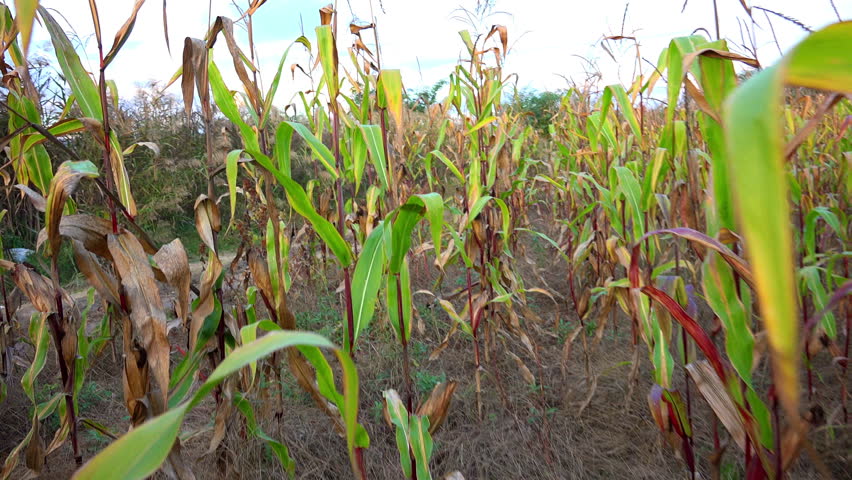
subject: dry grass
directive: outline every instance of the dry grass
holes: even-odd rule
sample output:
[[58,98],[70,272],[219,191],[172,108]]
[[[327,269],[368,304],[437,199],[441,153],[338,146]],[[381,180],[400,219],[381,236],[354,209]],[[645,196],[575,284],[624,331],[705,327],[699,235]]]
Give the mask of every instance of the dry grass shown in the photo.
[[[426,357],[441,341],[449,325],[442,312],[431,313],[426,305],[417,303],[427,328],[416,337],[421,353],[415,355],[415,372],[442,373],[459,383],[447,421],[434,437],[435,451],[431,465],[436,477],[458,470],[468,479],[685,478],[688,474],[683,463],[662,443],[644,398],[652,385],[644,346],[640,352],[642,367],[634,393],[627,403],[629,362],[632,356],[628,318],[619,318],[617,336],[609,324],[604,342],[590,355],[590,370],[599,377],[593,400],[579,417],[576,410],[588,392],[579,345],[575,347],[566,379],[560,370],[561,340],[543,332],[551,330],[556,312],[548,300],[535,309],[546,324],[528,330],[540,349],[542,369],[538,370],[531,359],[524,359],[544,386],[543,397],[532,391],[509,356],[497,352],[486,361],[483,382],[484,416],[478,419],[470,342],[457,335],[437,359],[430,362]],[[275,391],[270,399],[257,393],[255,409],[265,431],[288,446],[297,463],[296,476],[301,479],[351,478],[345,443],[287,373],[280,419],[275,418],[278,402]],[[399,347],[392,342],[388,326],[379,322],[362,340],[356,359],[361,377],[361,419],[373,442],[365,454],[369,479],[396,479],[400,477],[399,456],[392,429],[385,424],[376,406],[386,388],[401,388],[404,382]],[[287,477],[261,441],[245,435],[235,415],[222,448],[223,460],[207,453],[215,407],[212,397],[188,415],[183,432],[201,432],[183,443],[183,454],[199,478],[269,479]],[[95,363],[86,384],[92,393],[81,397],[81,417],[93,419],[122,434],[127,425],[127,414],[120,395],[121,381],[119,366],[108,347]],[[27,432],[29,402],[16,382],[9,387],[9,398],[0,405],[0,455],[5,456]],[[848,430],[818,430],[810,438],[837,479],[852,478],[847,468],[852,447]],[[693,390],[694,422],[699,471],[710,471],[707,458],[712,441],[711,413]],[[316,283],[296,282],[290,296],[293,311],[314,314],[326,307],[329,288],[317,288]],[[823,380],[816,403],[834,405],[839,385],[833,366],[826,361],[817,361],[814,367]],[[69,448],[60,448],[49,457],[41,479],[67,479],[74,471]],[[81,450],[89,459],[107,444],[89,432],[81,434]],[[819,478],[805,455],[793,470],[790,478]],[[55,383],[58,376],[53,357],[39,378],[39,386]],[[740,455],[730,449],[727,457],[732,478],[741,478]],[[561,271],[544,272],[545,280],[559,291]],[[183,332],[172,331],[171,345],[184,344]],[[769,382],[766,368],[757,372],[759,382]],[[428,287],[428,281],[421,276],[418,283]],[[544,424],[541,411],[550,412]],[[97,307],[90,318],[100,318]],[[681,384],[682,370],[674,376]],[[25,358],[32,352],[21,351]]]

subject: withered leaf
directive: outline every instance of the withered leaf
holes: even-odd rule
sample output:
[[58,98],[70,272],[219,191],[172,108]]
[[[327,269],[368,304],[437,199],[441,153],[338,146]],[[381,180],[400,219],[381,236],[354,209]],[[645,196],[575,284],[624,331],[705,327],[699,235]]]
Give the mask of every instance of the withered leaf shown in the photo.
[[221,262],[215,252],[210,251],[208,255],[208,262],[202,277],[196,306],[191,314],[190,334],[189,345],[190,351],[195,351],[199,333],[204,324],[205,320],[215,309],[215,284],[223,269]]
[[[106,237],[112,233],[112,227],[109,220],[102,218],[84,214],[71,215],[63,216],[59,224],[59,232],[60,236],[64,237],[80,242],[86,250],[108,260],[112,260],[107,244]],[[40,247],[47,238],[47,231],[43,229],[39,233],[37,241],[37,248]]]
[[81,272],[86,278],[89,284],[92,285],[104,300],[115,306],[120,306],[120,301],[117,281],[113,276],[106,272],[97,260],[96,256],[87,250],[81,242],[73,239],[72,244],[76,264]]
[[196,228],[202,240],[211,251],[216,252],[214,235],[221,230],[221,222],[218,207],[210,198],[203,194],[197,198],[194,208],[195,210],[195,222]]
[[40,422],[37,415],[33,415],[32,430],[29,442],[25,451],[25,463],[28,469],[36,475],[40,474],[45,462],[45,452],[44,443],[40,433]]
[[40,212],[45,212],[46,208],[46,199],[39,193],[27,186],[22,184],[16,184],[15,188],[19,189],[23,194],[27,196],[35,209]]
[[447,417],[454,392],[457,386],[457,382],[453,381],[447,381],[439,384],[434,387],[427,400],[422,403],[416,410],[416,414],[420,416],[425,415],[429,417],[429,433],[433,435],[443,423]]
[[152,258],[156,264],[155,275],[164,277],[160,280],[166,282],[177,290],[178,296],[175,306],[175,312],[184,324],[187,320],[189,313],[189,301],[191,281],[191,275],[188,258],[184,247],[180,239],[176,239],[162,247]]
[[160,390],[161,402],[165,405],[169,382],[169,345],[166,333],[166,319],[154,274],[150,266],[148,258],[142,246],[136,237],[128,232],[117,235],[108,235],[108,246],[129,303],[134,343],[144,349],[147,362],[151,369],[156,383]]
[[45,214],[45,222],[47,234],[48,250],[49,255],[57,255],[61,241],[59,227],[67,198],[74,192],[81,179],[87,177],[92,178],[98,176],[97,168],[90,161],[65,161],[58,169],[50,184]]

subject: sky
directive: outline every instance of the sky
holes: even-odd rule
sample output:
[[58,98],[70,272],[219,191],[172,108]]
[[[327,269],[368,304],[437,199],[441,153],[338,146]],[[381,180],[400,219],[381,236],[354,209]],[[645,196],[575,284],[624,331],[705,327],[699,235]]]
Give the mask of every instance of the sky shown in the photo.
[[[491,15],[473,24],[463,20],[462,7],[473,10],[478,0],[371,0],[361,0],[338,0],[340,30],[338,40],[342,64],[349,65],[346,50],[354,40],[346,27],[353,18],[364,23],[377,22],[383,67],[401,69],[406,89],[427,86],[447,77],[465,49],[457,32],[464,29],[486,33],[493,23],[507,26],[510,48],[504,64],[504,74],[516,73],[518,87],[550,90],[569,87],[569,79],[582,84],[589,71],[601,72],[600,87],[618,82],[628,86],[634,76],[636,48],[632,41],[602,41],[604,36],[621,35],[636,37],[641,57],[648,60],[640,65],[646,74],[671,38],[690,34],[703,27],[709,35],[716,36],[712,0],[672,0],[596,0],[589,2],[562,0],[492,0]],[[142,6],[132,35],[108,69],[107,77],[116,81],[121,97],[131,97],[138,86],[155,79],[165,84],[179,68],[184,37],[203,37],[209,20],[221,15],[235,19],[239,16],[235,3],[245,8],[250,0],[168,0],[167,10],[171,55],[167,50],[163,32],[162,1],[149,0]],[[303,33],[313,41],[315,28],[320,22],[318,10],[329,0],[268,0],[255,14],[253,29],[261,80],[266,89],[285,50]],[[55,15],[79,48],[84,65],[95,73],[98,59],[88,0],[41,0],[41,4],[61,14]],[[761,2],[746,1],[751,6],[764,6],[794,18],[815,29],[852,16],[852,2],[845,0],[828,0],[765,0]],[[760,63],[770,65],[781,55],[807,34],[801,28],[773,15],[752,9],[757,26],[753,31]],[[753,28],[739,0],[718,0],[721,36],[728,39],[730,48],[743,54],[741,24]],[[275,105],[282,106],[293,102],[294,93],[311,87],[308,78],[298,73],[294,81],[290,75],[290,64],[297,63],[307,70],[312,66],[304,49],[299,44],[290,50]],[[98,5],[106,50],[131,11],[134,0],[99,0]],[[240,87],[223,41],[216,46],[215,59],[230,89]],[[49,37],[44,29],[37,25],[30,54],[50,52]],[[237,28],[238,41],[247,52],[248,39],[245,29]],[[368,29],[363,41],[374,50],[372,35]],[[179,81],[167,91],[180,95]]]

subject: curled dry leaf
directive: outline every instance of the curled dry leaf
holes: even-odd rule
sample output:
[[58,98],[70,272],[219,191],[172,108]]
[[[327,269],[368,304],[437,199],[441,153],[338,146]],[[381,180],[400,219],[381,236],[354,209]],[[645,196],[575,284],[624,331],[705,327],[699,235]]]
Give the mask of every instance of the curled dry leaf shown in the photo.
[[743,418],[739,412],[734,402],[730,397],[722,381],[708,361],[700,360],[688,364],[686,368],[691,378],[720,421],[725,427],[737,445],[744,451],[746,434]]
[[[112,258],[107,245],[107,236],[112,233],[112,229],[110,221],[106,219],[90,215],[80,214],[63,216],[59,224],[59,235],[81,243],[84,248],[92,253],[108,260]],[[44,229],[38,233],[37,248],[41,246],[47,239],[47,231]]]
[[50,313],[54,312],[56,307],[51,282],[46,278],[25,266],[0,259],[0,267],[11,271],[13,281],[16,285],[30,301],[36,310],[42,313]]
[[486,38],[486,42],[494,33],[498,33],[502,47],[502,56],[505,58],[508,48],[508,34],[507,27],[503,25],[493,25],[489,33]]
[[103,62],[103,68],[110,64],[120,49],[125,43],[133,29],[139,10],[143,5],[145,0],[136,0],[130,15],[129,17],[116,34],[113,44],[109,51],[105,56]]
[[125,405],[130,416],[132,426],[138,426],[148,419],[148,401],[146,397],[148,392],[149,370],[144,353],[133,343],[133,329],[131,319],[122,313],[123,335],[124,367],[122,379]]
[[319,10],[321,21],[321,25],[331,25],[332,19],[334,13],[334,9],[332,4],[327,4],[329,5],[323,7]]
[[197,90],[204,117],[210,119],[212,112],[209,100],[210,94],[208,79],[207,47],[205,41],[189,37],[185,37],[182,61],[182,73],[181,86],[186,116],[190,118],[194,97],[193,82]]
[[[252,106],[256,112],[259,112],[262,104],[261,95],[257,88],[256,83],[252,81],[245,67],[249,61],[237,44],[235,39],[233,30],[234,22],[226,17],[218,16],[211,30],[206,47],[212,49],[219,32],[223,33],[227,46],[232,58],[234,69],[242,84]],[[256,70],[254,66],[250,66],[251,70]]]
[[314,400],[318,407],[324,411],[332,421],[336,431],[343,437],[346,431],[342,416],[336,406],[328,401],[323,396],[317,387],[316,376],[313,369],[306,359],[302,356],[298,350],[292,348],[287,350],[289,368],[304,391],[308,393]]
[[416,415],[421,416],[428,416],[429,420],[429,431],[430,435],[435,433],[445,420],[448,414],[454,392],[457,386],[457,382],[453,381],[442,382],[435,386],[427,399],[416,409]]
[[81,179],[88,177],[93,178],[98,176],[97,168],[89,161],[65,161],[58,169],[50,184],[45,213],[45,222],[47,234],[48,250],[49,255],[57,255],[61,241],[59,227],[67,198],[75,191]]
[[521,374],[521,375],[528,384],[533,385],[536,383],[535,377],[528,368],[520,357],[510,351],[505,351],[515,362]]
[[281,282],[277,291],[273,288],[268,268],[268,263],[257,250],[253,249],[249,253],[248,260],[249,268],[257,286],[267,306],[273,312],[279,326],[286,330],[290,330],[295,329],[295,317],[288,307],[286,293]]
[[18,189],[25,195],[26,195],[36,210],[43,213],[46,209],[46,199],[39,193],[27,186],[22,184],[18,184],[14,187]]
[[195,222],[196,228],[202,240],[211,251],[216,252],[214,237],[221,229],[221,222],[218,207],[210,198],[202,194],[197,199],[194,207],[195,213]]
[[206,319],[215,310],[215,284],[222,272],[223,267],[217,255],[211,250],[208,255],[208,262],[202,277],[197,301],[191,315],[189,346],[190,351],[195,351],[199,333]]
[[74,250],[74,261],[91,286],[93,286],[104,300],[117,307],[121,306],[118,290],[118,281],[102,267],[98,261],[97,257],[87,250],[83,243],[77,240],[72,240],[71,245]]
[[33,415],[32,430],[29,442],[25,450],[25,464],[32,474],[36,476],[40,474],[45,462],[45,449],[44,442],[40,433],[40,422],[37,415]]
[[191,280],[191,275],[188,258],[184,247],[180,239],[176,239],[162,247],[153,257],[156,266],[154,272],[158,279],[171,285],[177,290],[178,296],[175,306],[175,312],[182,323],[186,323],[189,313],[189,303]]
[[152,372],[159,390],[161,405],[167,405],[166,398],[169,382],[169,345],[166,333],[166,320],[157,284],[147,256],[140,242],[129,232],[116,235],[109,235],[108,246],[113,258],[113,263],[118,274],[129,304],[134,344],[144,349],[144,357]]
[[233,403],[230,399],[233,394],[233,379],[229,379],[222,385],[225,392],[225,400],[219,403],[216,410],[213,431],[206,454],[211,454],[215,452],[224,439],[227,430],[226,428],[228,421],[234,409]]

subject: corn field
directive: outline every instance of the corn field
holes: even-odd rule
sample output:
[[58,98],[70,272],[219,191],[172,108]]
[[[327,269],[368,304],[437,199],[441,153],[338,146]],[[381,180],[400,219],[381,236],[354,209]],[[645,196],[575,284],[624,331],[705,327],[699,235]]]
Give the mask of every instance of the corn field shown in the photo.
[[[101,28],[97,0],[88,0],[98,55],[97,71],[86,70],[58,12],[31,0],[0,3],[0,39],[4,120],[0,246],[31,217],[33,242],[25,248],[0,248],[0,413],[0,478],[446,478],[598,478],[612,476],[732,479],[850,478],[849,355],[852,312],[848,250],[852,156],[852,21],[841,21],[812,32],[771,66],[704,30],[671,40],[654,63],[641,60],[639,40],[621,35],[607,41],[635,47],[638,67],[627,85],[572,84],[539,126],[512,103],[518,75],[503,69],[514,33],[501,24],[458,32],[463,56],[430,95],[411,98],[400,71],[383,67],[379,22],[338,25],[338,1],[319,10],[306,32],[281,52],[277,68],[262,83],[251,20],[264,13],[265,0],[234,1],[240,17],[211,16],[209,28],[179,42],[161,37],[182,65],[162,86],[180,93],[182,116],[203,152],[192,179],[201,194],[183,206],[197,253],[185,236],[164,241],[142,222],[147,207],[134,192],[151,190],[151,175],[138,182],[132,166],[143,154],[156,158],[163,146],[147,139],[126,143],[118,92],[109,67],[133,34],[138,12],[156,7],[142,0],[126,3],[129,15],[112,40]],[[48,116],[29,56],[34,29],[48,33],[64,99]],[[301,77],[311,83],[284,109],[272,103],[280,87]],[[311,60],[293,64],[287,55],[298,50]],[[226,51],[232,61],[216,64],[213,51]],[[759,10],[742,1],[743,15],[758,17]],[[173,20],[163,0],[164,33]],[[303,446],[323,433],[320,447]]]

